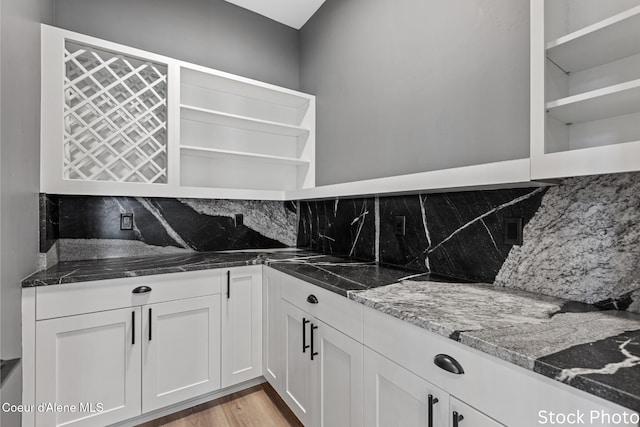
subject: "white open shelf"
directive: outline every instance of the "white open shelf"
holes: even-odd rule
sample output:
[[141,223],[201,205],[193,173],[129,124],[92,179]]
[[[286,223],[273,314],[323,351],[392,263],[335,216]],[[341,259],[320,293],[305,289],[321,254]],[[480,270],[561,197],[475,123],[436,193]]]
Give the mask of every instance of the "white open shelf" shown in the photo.
[[546,104],[548,114],[566,124],[597,120],[617,116],[629,114],[640,111],[640,79],[635,80],[553,101]]
[[566,72],[574,72],[597,66],[640,53],[640,5],[591,25],[546,43],[547,56]]
[[181,150],[192,155],[196,155],[205,156],[213,158],[236,158],[240,159],[261,161],[279,164],[293,165],[296,166],[309,165],[308,161],[303,160],[296,158],[269,155],[229,150],[206,148],[194,146],[188,146],[182,145]]
[[195,69],[200,67],[183,67],[181,70],[181,81],[186,84],[217,91],[229,93],[274,104],[296,108],[307,106],[310,101],[308,96],[302,96],[301,94],[282,88],[221,72],[214,72],[209,69],[202,69],[202,71]]
[[252,131],[268,133],[285,136],[301,136],[309,134],[309,130],[301,127],[289,125],[273,122],[211,110],[201,108],[183,104],[181,107],[181,118],[184,119],[198,121],[215,125],[242,129]]

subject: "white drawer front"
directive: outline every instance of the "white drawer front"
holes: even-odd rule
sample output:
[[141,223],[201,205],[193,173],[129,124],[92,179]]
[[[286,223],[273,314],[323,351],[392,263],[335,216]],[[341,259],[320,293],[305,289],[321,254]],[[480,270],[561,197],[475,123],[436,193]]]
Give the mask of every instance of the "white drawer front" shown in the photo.
[[[88,313],[195,297],[220,293],[222,270],[216,269],[199,271],[103,280],[87,282],[36,287],[36,320]],[[151,292],[136,294],[131,292],[136,288],[142,286],[147,286],[151,288]]]
[[[281,298],[286,300],[318,319],[330,325],[359,342],[363,341],[363,312],[364,306],[345,297],[319,287],[294,277],[284,274],[282,282]],[[307,301],[310,295],[315,296],[318,302],[314,304]]]

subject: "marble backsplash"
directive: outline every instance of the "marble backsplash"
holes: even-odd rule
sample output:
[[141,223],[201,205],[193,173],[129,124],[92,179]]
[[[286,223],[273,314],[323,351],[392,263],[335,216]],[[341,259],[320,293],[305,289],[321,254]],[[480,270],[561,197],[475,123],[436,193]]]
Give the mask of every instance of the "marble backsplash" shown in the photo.
[[543,198],[540,208],[524,229],[524,245],[512,248],[496,279],[496,284],[588,303],[600,306],[640,312],[640,173],[621,174],[566,179],[562,185],[550,188]]
[[[248,249],[266,249],[294,247],[296,242],[297,204],[292,202],[263,201],[117,197],[49,195],[40,194],[40,239],[41,267],[51,266],[59,261],[64,261],[191,252]],[[120,217],[121,213],[132,213],[134,218],[132,230],[120,230]],[[243,214],[243,225],[236,225],[235,214]]]
[[[430,272],[589,303],[600,307],[640,312],[640,210],[640,172],[566,179],[561,185],[551,187],[314,201],[291,202],[40,195],[40,247],[42,268],[61,261],[222,250],[282,248],[296,246],[315,251],[414,270],[417,274]],[[523,218],[523,245],[515,246],[503,243],[504,218]],[[120,230],[120,213],[134,213],[134,230]],[[395,218],[406,217],[405,236],[395,234]],[[243,225],[235,226],[234,214],[243,214]]]
[[[418,272],[430,272],[473,281],[493,282],[512,246],[503,243],[502,226],[504,218],[516,217],[528,221],[535,214],[546,188],[522,189],[476,192],[467,192],[320,201],[306,201],[300,203],[300,221],[298,233],[298,246],[329,254],[344,255],[360,259],[414,270]],[[395,235],[395,219],[399,216],[405,217],[405,235]]]
[[[301,202],[298,235],[298,246],[330,254],[343,255],[412,269],[418,272],[432,272],[458,278],[489,283],[592,304],[603,309],[616,309],[640,312],[640,183],[640,172],[567,179],[556,187],[466,192]],[[503,243],[503,218],[523,218],[523,245],[516,246]],[[404,236],[395,235],[395,216],[406,216],[406,232]]]

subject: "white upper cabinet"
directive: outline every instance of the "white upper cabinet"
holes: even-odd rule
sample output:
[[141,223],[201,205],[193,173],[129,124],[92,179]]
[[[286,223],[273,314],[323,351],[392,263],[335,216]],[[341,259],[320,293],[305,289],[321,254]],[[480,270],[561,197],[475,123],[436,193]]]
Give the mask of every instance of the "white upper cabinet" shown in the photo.
[[640,170],[640,0],[613,0],[604,2],[596,0],[531,0],[531,179],[542,179]]
[[42,25],[41,193],[263,199],[285,199],[285,191],[312,188],[315,184],[315,97],[309,95],[75,33]]

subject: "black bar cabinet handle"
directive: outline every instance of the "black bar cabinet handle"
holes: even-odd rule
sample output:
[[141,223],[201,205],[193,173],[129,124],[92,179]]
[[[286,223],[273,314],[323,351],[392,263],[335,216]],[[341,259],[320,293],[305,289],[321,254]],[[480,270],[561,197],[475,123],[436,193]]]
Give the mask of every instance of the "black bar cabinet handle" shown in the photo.
[[139,286],[132,290],[132,293],[136,294],[147,293],[153,290],[148,286]]
[[132,311],[132,340],[131,344],[134,345],[135,345],[135,311]]
[[303,347],[303,353],[306,353],[306,349],[310,347],[310,346],[306,344],[306,325],[311,321],[304,318],[303,319],[302,327]]
[[313,324],[311,324],[311,334],[310,341],[311,339],[310,345],[310,349],[311,357],[310,357],[312,361],[314,360],[314,356],[318,356],[318,352],[315,352],[314,349],[314,330],[319,328]]
[[459,414],[457,411],[453,411],[453,427],[459,427],[459,422],[463,420],[464,419],[463,415]]
[[435,398],[432,394],[428,394],[428,427],[433,427],[433,408],[435,404],[439,402],[438,398]]
[[152,339],[152,310],[153,309],[149,308],[149,341],[153,340]]
[[230,299],[230,270],[228,270],[227,273],[227,299]]

